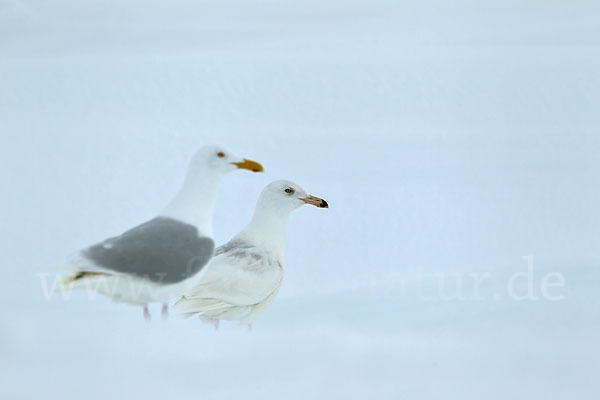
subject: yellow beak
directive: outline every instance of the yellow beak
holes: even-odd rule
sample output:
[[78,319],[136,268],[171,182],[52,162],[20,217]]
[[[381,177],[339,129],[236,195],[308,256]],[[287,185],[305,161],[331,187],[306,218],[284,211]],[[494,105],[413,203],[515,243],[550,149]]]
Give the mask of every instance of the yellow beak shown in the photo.
[[258,162],[246,159],[242,159],[244,160],[240,162],[235,162],[231,164],[238,166],[237,167],[240,169],[246,169],[255,172],[264,172],[264,170],[263,166],[259,163]]
[[328,204],[325,200],[315,196],[309,195],[307,197],[299,199],[301,200],[307,204],[310,204],[320,208],[328,208]]

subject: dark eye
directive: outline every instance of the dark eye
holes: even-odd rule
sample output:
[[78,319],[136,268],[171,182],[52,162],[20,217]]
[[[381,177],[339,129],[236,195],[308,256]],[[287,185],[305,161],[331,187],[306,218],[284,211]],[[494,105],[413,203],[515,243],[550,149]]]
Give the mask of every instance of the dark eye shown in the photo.
[[287,194],[292,194],[296,191],[293,188],[289,187],[284,190]]
[[225,154],[222,152],[218,152],[217,155],[220,159],[221,158],[225,157]]

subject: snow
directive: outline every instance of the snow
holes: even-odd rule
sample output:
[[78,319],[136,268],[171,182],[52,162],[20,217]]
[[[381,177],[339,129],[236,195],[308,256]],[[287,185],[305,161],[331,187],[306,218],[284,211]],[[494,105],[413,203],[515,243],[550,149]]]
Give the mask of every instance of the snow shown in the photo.
[[[120,397],[274,398],[515,399],[599,398],[596,376],[599,366],[600,209],[599,205],[600,6],[595,1],[339,1],[144,1],[0,1],[0,178],[4,192],[0,222],[3,309],[0,321],[0,398],[60,397],[66,399]],[[217,332],[195,321],[161,320],[158,306],[148,326],[139,309],[74,292],[67,302],[58,293],[46,302],[38,274],[48,272],[74,251],[150,218],[165,206],[180,185],[193,150],[206,143],[220,143],[265,165],[266,174],[235,173],[224,180],[214,224],[217,244],[230,239],[250,217],[258,194],[273,179],[291,179],[330,204],[328,211],[305,207],[292,214],[286,257],[286,278],[278,299],[249,333],[230,323]],[[533,300],[515,301],[510,295],[511,276],[527,272],[531,263]],[[523,275],[514,280],[516,295],[525,296],[530,282]],[[456,288],[460,276],[462,298],[446,299]],[[474,276],[483,279],[476,297]]]

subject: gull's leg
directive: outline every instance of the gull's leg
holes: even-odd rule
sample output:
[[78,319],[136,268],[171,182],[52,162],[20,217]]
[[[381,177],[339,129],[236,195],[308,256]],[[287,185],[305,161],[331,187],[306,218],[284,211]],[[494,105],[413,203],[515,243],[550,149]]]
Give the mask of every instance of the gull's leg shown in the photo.
[[144,307],[144,320],[145,318],[146,322],[150,322],[151,320],[151,316],[148,307],[147,303]]
[[162,307],[162,316],[163,320],[166,320],[168,318],[169,314],[168,309],[169,311],[168,304],[163,304]]
[[248,333],[251,333],[252,331],[252,325],[251,323],[247,325],[248,331]]
[[214,327],[215,331],[218,331],[219,327],[219,324],[220,320],[218,319],[208,317],[200,315],[199,317],[202,322],[205,323],[210,324]]

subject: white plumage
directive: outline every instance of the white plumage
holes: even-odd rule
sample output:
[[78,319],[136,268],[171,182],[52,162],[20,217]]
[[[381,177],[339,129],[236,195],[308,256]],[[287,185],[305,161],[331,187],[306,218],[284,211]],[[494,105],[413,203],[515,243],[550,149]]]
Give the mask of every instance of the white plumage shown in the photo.
[[238,320],[242,323],[250,324],[258,315],[255,310],[259,304],[264,308],[273,301],[283,280],[283,262],[265,250],[247,243],[236,242],[237,245],[243,246],[243,252],[239,252],[237,248],[223,251],[223,247],[217,249],[217,254],[213,259],[200,279],[200,283],[178,302],[174,308],[176,313],[192,315],[197,314],[203,316],[206,321],[223,319],[228,320]]
[[188,291],[173,307],[174,313],[186,316],[198,315],[203,321],[212,323],[217,327],[220,320],[236,320],[243,324],[251,325],[268,307],[274,300],[283,282],[284,270],[284,251],[289,213],[303,204],[311,204],[322,208],[329,207],[323,199],[308,195],[298,184],[287,181],[277,181],[268,185],[263,191],[258,201],[253,218],[249,225],[227,243],[219,248],[199,279],[199,283]]

